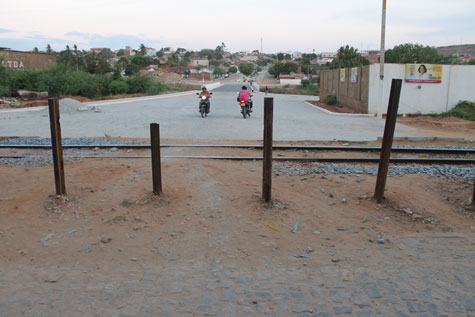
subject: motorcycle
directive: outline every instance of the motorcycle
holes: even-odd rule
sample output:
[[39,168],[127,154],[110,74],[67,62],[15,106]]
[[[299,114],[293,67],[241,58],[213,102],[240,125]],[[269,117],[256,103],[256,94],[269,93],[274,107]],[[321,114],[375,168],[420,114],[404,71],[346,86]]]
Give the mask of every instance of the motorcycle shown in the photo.
[[[201,115],[202,119],[203,118],[209,113],[210,107],[209,97],[205,96],[199,96],[200,100],[199,105],[199,111]],[[201,94],[197,93],[195,94],[199,95]],[[212,93],[209,94],[212,95]]]
[[252,101],[249,97],[248,101],[242,100],[242,99],[238,102],[240,102],[241,109],[241,113],[242,115],[245,120],[248,115],[250,118],[251,114],[251,111],[250,104]]

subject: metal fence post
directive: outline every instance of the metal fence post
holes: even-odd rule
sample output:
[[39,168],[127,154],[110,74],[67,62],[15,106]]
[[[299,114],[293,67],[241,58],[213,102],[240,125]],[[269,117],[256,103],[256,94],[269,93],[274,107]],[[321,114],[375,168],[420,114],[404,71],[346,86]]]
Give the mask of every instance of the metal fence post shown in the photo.
[[61,130],[60,121],[59,100],[56,96],[56,98],[49,98],[48,100],[51,135],[52,150],[54,171],[56,192],[57,195],[66,195],[65,183],[64,168],[62,144]]
[[272,176],[272,156],[273,134],[273,98],[264,97],[264,118],[263,159],[263,198],[266,203],[270,202],[271,198]]
[[153,192],[156,195],[160,195],[162,192],[161,169],[160,146],[160,137],[159,124],[155,123],[150,124],[151,145],[152,167]]
[[381,203],[384,193],[391,152],[392,145],[396,122],[402,83],[402,79],[392,79],[388,108],[381,151],[374,198],[375,196],[377,203]]

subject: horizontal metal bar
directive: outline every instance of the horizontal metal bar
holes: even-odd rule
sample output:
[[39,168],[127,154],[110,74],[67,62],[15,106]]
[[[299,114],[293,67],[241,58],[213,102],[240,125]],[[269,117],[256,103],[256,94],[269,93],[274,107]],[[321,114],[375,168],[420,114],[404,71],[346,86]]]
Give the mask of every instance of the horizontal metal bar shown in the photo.
[[[296,157],[274,157],[272,161],[290,161],[313,162],[330,162],[353,163],[378,163],[380,158],[334,158],[330,157],[322,158]],[[433,158],[391,158],[390,163],[407,163],[430,164],[445,164],[452,165],[471,164],[475,164],[475,159],[455,159]],[[262,157],[249,157],[227,156],[162,156],[163,159],[199,159],[222,160],[262,160]],[[91,158],[96,159],[108,159],[112,158],[127,159],[150,159],[152,156],[64,156],[64,158],[83,159],[87,159]],[[5,158],[21,159],[24,158],[40,158],[46,156],[15,156],[0,156],[0,159]]]
[[[379,146],[312,146],[288,145],[273,145],[273,150],[303,150],[326,151],[340,151],[379,152],[382,148]],[[407,148],[403,148],[393,147],[391,151],[401,153],[420,153],[443,154],[458,154],[462,155],[467,154],[475,154],[475,148],[471,149],[452,149],[430,148],[419,148],[415,147]],[[220,145],[204,144],[200,145],[186,144],[161,144],[162,148],[170,147],[193,148],[234,148],[257,149],[262,149],[262,145]],[[132,145],[63,145],[63,149],[82,149],[105,148],[132,149],[150,149],[150,145],[146,144],[134,144]],[[7,145],[1,144],[0,148],[35,149],[51,149],[51,145]]]

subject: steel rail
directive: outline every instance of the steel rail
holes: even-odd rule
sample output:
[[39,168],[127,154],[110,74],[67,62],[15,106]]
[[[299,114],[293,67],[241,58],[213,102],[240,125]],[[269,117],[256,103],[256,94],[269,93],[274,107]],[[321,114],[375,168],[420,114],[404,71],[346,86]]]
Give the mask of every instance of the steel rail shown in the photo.
[[[390,163],[406,163],[429,164],[437,164],[460,165],[475,164],[475,159],[469,159],[459,158],[455,159],[449,158],[391,158]],[[272,161],[290,161],[313,162],[330,162],[353,163],[378,163],[380,158],[349,158],[327,157],[323,158],[295,157],[274,157]],[[262,160],[262,156],[254,157],[226,156],[161,156],[162,159],[193,159],[226,160],[239,160],[243,161],[258,160]],[[151,159],[151,156],[90,156],[86,155],[82,156],[65,155],[64,158],[77,159]],[[47,156],[23,155],[5,155],[0,157],[0,159],[10,158],[11,159],[40,158],[43,158]]]
[[[313,146],[291,145],[273,145],[273,150],[300,150],[323,151],[345,151],[368,152],[379,152],[382,148],[379,146]],[[458,154],[462,155],[469,154],[475,154],[475,147],[471,149],[453,149],[431,148],[403,148],[393,147],[391,152],[406,153],[419,153],[442,154]],[[262,145],[213,145],[171,144],[161,144],[162,148],[170,147],[187,148],[219,148],[252,149],[263,149]],[[138,145],[140,144],[135,145],[63,145],[63,149],[83,149],[106,148],[129,149],[150,149],[150,145],[146,144]],[[11,149],[51,149],[51,145],[0,145],[0,149],[4,148]]]

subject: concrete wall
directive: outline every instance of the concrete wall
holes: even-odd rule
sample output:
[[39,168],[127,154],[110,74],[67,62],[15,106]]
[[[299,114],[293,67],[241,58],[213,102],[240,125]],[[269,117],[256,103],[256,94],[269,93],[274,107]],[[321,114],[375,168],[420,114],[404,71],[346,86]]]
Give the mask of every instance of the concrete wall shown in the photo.
[[280,85],[294,85],[292,86],[300,85],[301,83],[301,79],[280,79]]
[[56,64],[56,56],[53,54],[26,52],[4,50],[0,50],[0,56],[4,57],[2,64],[3,66],[18,70],[29,69],[27,68],[40,69],[45,69],[52,65]]
[[474,84],[475,74],[475,66],[469,65],[443,65],[442,76],[442,83],[408,83],[404,82],[405,72],[405,64],[385,64],[384,77],[382,85],[383,96],[381,102],[379,94],[379,87],[380,83],[379,74],[379,64],[372,64],[370,68],[368,107],[368,113],[386,113],[388,104],[391,82],[392,79],[403,79],[398,113],[402,114],[407,113],[420,113],[424,114],[445,112],[454,108],[460,100],[475,101],[475,88]]
[[339,104],[352,109],[360,113],[368,113],[368,92],[369,70],[369,66],[358,67],[357,83],[351,83],[351,71],[350,67],[345,70],[345,82],[340,82],[340,69],[332,70],[324,70],[320,72],[320,100],[324,99],[328,95],[336,95]]

